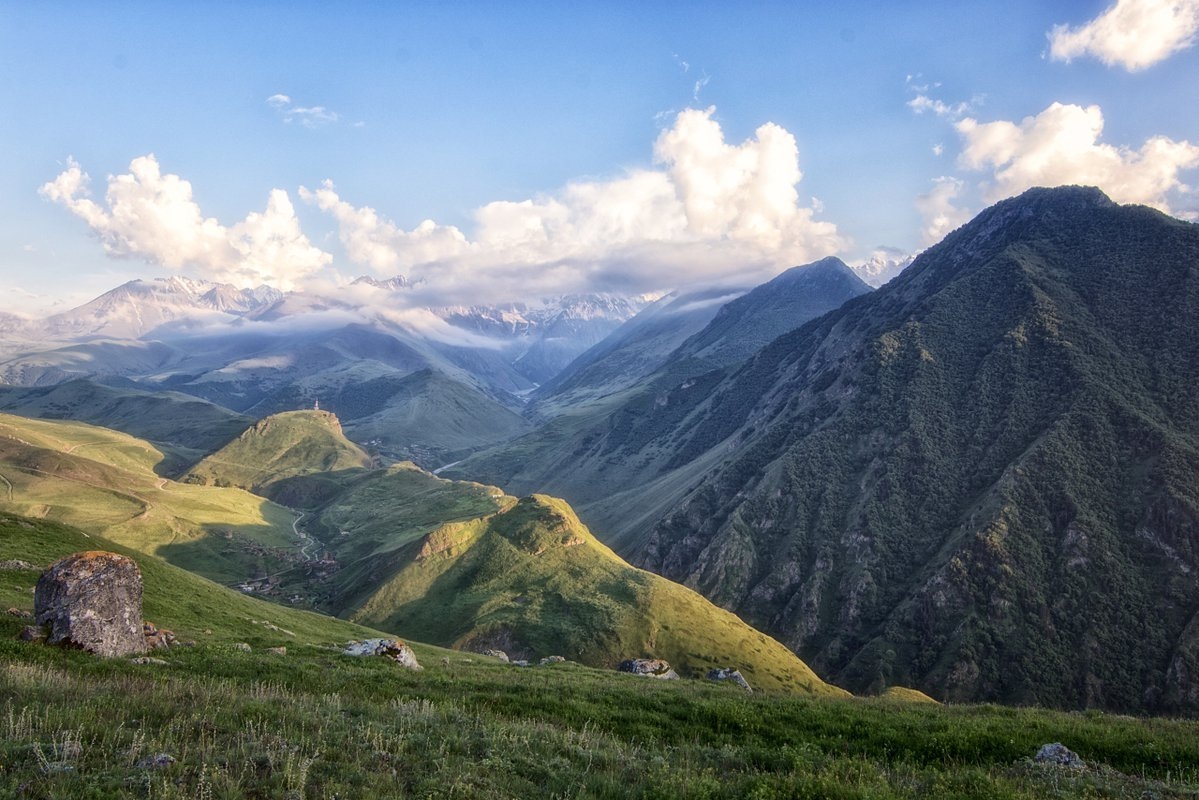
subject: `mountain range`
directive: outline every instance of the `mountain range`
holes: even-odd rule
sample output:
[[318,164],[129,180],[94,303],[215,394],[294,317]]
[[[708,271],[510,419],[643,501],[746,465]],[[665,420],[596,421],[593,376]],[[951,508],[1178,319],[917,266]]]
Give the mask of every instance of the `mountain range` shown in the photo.
[[730,370],[671,377],[606,413],[604,422],[555,439],[552,452],[572,454],[549,475],[530,473],[527,439],[478,455],[455,469],[506,486],[543,483],[576,504],[599,534],[635,563],[683,582],[787,643],[826,677],[857,692],[906,683],[947,699],[1161,710],[1194,707],[1199,575],[1199,399],[1199,228],[1147,208],[1118,206],[1094,189],[1035,190],[991,208],[916,259],[898,278],[776,339]]
[[[14,470],[8,509],[87,521],[62,482],[72,476],[98,493],[118,540],[139,513],[167,513],[184,536],[171,558],[213,573],[275,575],[274,590],[369,624],[408,628],[439,644],[589,652],[575,627],[587,619],[607,647],[597,663],[623,648],[661,646],[695,671],[715,663],[662,633],[690,629],[696,608],[713,631],[719,616],[699,594],[786,646],[824,680],[861,694],[909,685],[940,699],[1174,713],[1199,709],[1199,370],[1199,228],[1145,207],[1116,205],[1096,189],[1033,189],[982,212],[874,291],[836,258],[788,270],[762,286],[675,292],[653,301],[599,296],[493,309],[411,309],[394,300],[412,290],[405,280],[356,282],[341,297],[232,291],[190,282],[138,282],[42,326],[7,318],[0,407],[27,415],[88,420],[152,440],[119,448],[158,453],[132,472],[127,455],[88,465],[73,448],[93,446],[81,433],[14,434],[5,451]],[[225,546],[178,504],[184,493],[217,490],[245,516]],[[783,670],[772,646],[760,645],[753,673],[770,687],[816,686],[794,664]],[[304,541],[302,558],[263,556],[289,530]],[[729,634],[723,652],[757,632]]]

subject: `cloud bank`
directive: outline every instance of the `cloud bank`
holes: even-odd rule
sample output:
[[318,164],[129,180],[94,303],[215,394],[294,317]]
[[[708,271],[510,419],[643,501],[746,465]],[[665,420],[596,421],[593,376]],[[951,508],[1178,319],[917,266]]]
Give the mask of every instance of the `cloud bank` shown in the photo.
[[1049,33],[1051,59],[1068,62],[1083,55],[1093,56],[1109,66],[1119,66],[1129,71],[1143,70],[1194,44],[1199,27],[1199,0],[1118,0],[1115,4],[1094,20],[1076,28],[1065,25],[1055,26]]
[[1162,136],[1150,137],[1136,150],[1100,142],[1104,122],[1101,107],[1054,103],[1037,115],[1024,118],[1021,122],[1001,121],[981,123],[969,117],[955,124],[964,146],[958,164],[971,171],[991,170],[991,178],[984,186],[984,198],[988,203],[1009,197],[1031,187],[1076,184],[1099,186],[1116,202],[1149,205],[1170,213],[1169,194],[1186,188],[1178,173],[1199,164],[1199,147]]
[[1194,196],[1182,173],[1199,165],[1199,146],[1161,136],[1148,137],[1137,149],[1101,142],[1104,125],[1103,113],[1098,105],[1082,106],[1055,102],[1039,113],[1017,122],[1003,120],[981,122],[969,116],[953,123],[962,147],[956,163],[960,169],[986,176],[975,185],[953,176],[935,178],[931,189],[915,201],[922,218],[922,245],[932,245],[969,219],[976,212],[971,197],[984,204],[994,203],[1036,186],[1096,185],[1117,202],[1146,205],[1187,218],[1194,215],[1173,205]]
[[768,277],[784,267],[807,262],[843,250],[848,244],[832,223],[816,220],[813,208],[800,206],[797,185],[802,177],[795,137],[777,124],[765,123],[745,143],[729,144],[711,108],[683,110],[654,143],[654,169],[638,169],[609,180],[572,182],[554,193],[518,201],[499,200],[475,209],[473,235],[428,219],[408,231],[368,207],[354,207],[327,181],[315,190],[301,187],[299,196],[331,215],[337,222],[340,242],[350,260],[385,276],[399,271],[420,282],[418,290],[458,300],[484,287],[491,292],[516,290],[516,294],[594,290],[647,291],[700,281],[751,280]]
[[67,208],[87,224],[110,256],[139,258],[172,270],[189,269],[200,272],[206,278],[249,288],[266,283],[285,290],[329,264],[333,256],[312,245],[302,231],[286,190],[271,190],[265,211],[251,213],[242,221],[228,228],[212,217],[205,218],[193,197],[191,184],[176,174],[163,174],[153,154],[133,159],[127,174],[109,176],[103,204],[90,198],[90,178],[72,158],[64,171],[38,190],[42,196]]

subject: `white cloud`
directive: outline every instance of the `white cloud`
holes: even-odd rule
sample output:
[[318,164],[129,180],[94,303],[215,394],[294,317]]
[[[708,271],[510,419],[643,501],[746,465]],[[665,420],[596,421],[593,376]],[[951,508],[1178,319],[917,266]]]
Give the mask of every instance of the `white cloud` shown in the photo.
[[305,107],[294,105],[291,97],[285,94],[275,94],[266,99],[266,103],[279,114],[285,123],[298,122],[305,127],[313,129],[337,122],[340,118],[339,114],[322,106]]
[[919,94],[906,104],[916,113],[920,114],[929,111],[940,117],[958,118],[970,110],[970,104],[965,101],[950,105],[938,99],[934,99],[924,94]]
[[1192,45],[1199,30],[1199,0],[1119,0],[1095,19],[1075,29],[1063,24],[1055,26],[1048,35],[1050,42],[1050,54],[1053,59],[1069,62],[1078,56],[1091,55],[1110,66],[1118,65],[1129,71],[1138,71],[1147,68]]
[[939,241],[947,234],[969,220],[972,215],[970,211],[955,204],[964,187],[963,182],[953,177],[943,176],[933,180],[933,188],[927,193],[919,196],[916,201],[917,208],[922,217],[923,223],[921,234],[922,245],[926,247]]
[[475,210],[473,239],[457,228],[427,220],[409,232],[367,207],[358,208],[343,200],[329,181],[315,191],[301,188],[301,197],[334,216],[342,244],[351,259],[384,275],[402,272],[422,282],[416,291],[459,297],[508,291],[519,294],[578,291],[582,289],[645,291],[699,281],[752,280],[768,277],[782,267],[802,263],[843,250],[847,244],[833,224],[815,220],[813,209],[800,206],[796,186],[801,178],[795,137],[779,126],[767,122],[742,144],[728,144],[711,108],[684,110],[653,146],[656,168],[635,170],[612,180],[572,182],[553,194],[519,201],[495,201]]
[[1002,120],[983,124],[967,117],[955,125],[965,145],[958,164],[973,171],[991,170],[991,179],[981,187],[987,203],[1011,196],[1033,186],[1098,185],[1116,202],[1145,204],[1170,212],[1169,194],[1185,188],[1178,173],[1199,164],[1199,147],[1162,136],[1151,137],[1137,150],[1099,142],[1104,123],[1101,109],[1096,105],[1085,107],[1054,103],[1039,114],[1016,123]]
[[106,252],[113,257],[138,257],[170,269],[192,269],[206,278],[246,286],[268,283],[284,289],[331,262],[331,256],[312,245],[302,232],[287,193],[277,188],[271,192],[265,212],[249,214],[246,219],[228,229],[215,219],[204,217],[192,194],[191,184],[176,174],[163,174],[153,154],[132,159],[128,174],[109,176],[103,205],[90,198],[89,177],[72,158],[65,171],[39,189],[40,193],[80,217],[100,239]]

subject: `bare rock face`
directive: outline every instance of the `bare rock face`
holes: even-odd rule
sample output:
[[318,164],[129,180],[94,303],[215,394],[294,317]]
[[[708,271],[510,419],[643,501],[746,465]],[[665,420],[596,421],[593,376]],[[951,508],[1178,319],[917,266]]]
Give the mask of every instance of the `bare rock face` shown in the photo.
[[617,667],[617,671],[648,677],[671,680],[678,679],[679,675],[675,672],[669,663],[661,659],[652,659],[638,658],[622,661]]
[[718,682],[730,681],[744,689],[751,694],[753,690],[739,670],[730,667],[728,668],[718,668],[710,670],[707,674],[707,680]]
[[105,551],[88,551],[70,555],[52,564],[41,576],[36,584],[34,601],[36,622],[49,627],[47,643],[76,646],[103,657],[119,657],[144,653],[146,645],[142,624],[142,578],[137,564],[130,558]]

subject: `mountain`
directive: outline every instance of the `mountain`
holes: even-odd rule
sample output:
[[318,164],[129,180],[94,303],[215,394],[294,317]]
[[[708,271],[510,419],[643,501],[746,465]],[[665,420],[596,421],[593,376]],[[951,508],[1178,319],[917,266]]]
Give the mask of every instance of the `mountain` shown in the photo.
[[523,417],[471,385],[452,380],[436,370],[427,369],[400,377],[386,375],[346,384],[327,401],[338,411],[348,437],[392,458],[412,461],[430,468],[443,465],[483,447],[511,439],[528,431],[532,427]]
[[266,496],[288,505],[306,508],[318,504],[322,498],[337,490],[341,475],[369,469],[374,462],[370,455],[344,437],[338,417],[327,411],[311,410],[280,413],[260,420],[224,447],[201,460],[184,477],[184,482],[203,485],[232,486]]
[[1199,431],[1199,228],[1147,208],[1117,206],[1095,189],[1033,190],[989,209],[929,250],[886,286],[773,341],[733,373],[686,389],[679,385],[590,443],[622,477],[624,492],[607,498],[602,515],[634,562],[691,586],[789,645],[824,675],[857,692],[909,684],[937,698],[1143,711],[1195,710],[1199,703]]
[[[636,552],[637,538],[643,537],[646,521],[655,521],[709,466],[714,455],[694,460],[681,470],[667,470],[686,410],[700,402],[759,345],[871,291],[838,259],[828,259],[787,271],[750,292],[730,298],[719,295],[677,300],[655,312],[623,338],[531,405],[530,417],[547,407],[559,412],[531,433],[479,453],[448,469],[449,476],[480,480],[519,494],[541,491],[566,498],[601,535],[604,541],[623,555]],[[638,376],[659,344],[681,333],[684,327],[666,326],[670,333],[659,337],[660,321],[703,312],[708,320],[657,363],[651,373]],[[641,446],[649,437],[654,440],[652,448]],[[656,481],[669,471],[669,480]]]
[[499,647],[522,659],[554,653],[591,666],[615,667],[624,658],[653,656],[666,659],[682,674],[702,677],[710,669],[735,663],[754,687],[838,695],[781,644],[753,630],[732,615],[717,608],[692,591],[650,573],[631,568],[592,536],[562,500],[532,495],[490,517],[444,525],[404,550],[404,565],[349,616],[354,621],[409,633],[415,638],[446,646]]
[[682,344],[672,356],[673,360],[691,359],[698,364],[688,368],[697,373],[742,362],[775,338],[871,290],[844,262],[833,256],[820,261],[787,270],[766,283],[723,305],[712,320],[699,332]]
[[35,327],[42,335],[54,339],[93,337],[116,339],[137,339],[168,323],[195,322],[228,322],[233,318],[275,302],[282,296],[278,291],[265,286],[253,290],[179,277],[148,280],[134,280],[126,283],[75,309],[50,316]]
[[687,338],[703,329],[724,304],[744,293],[741,289],[716,288],[696,291],[671,293],[643,309],[600,342],[582,354],[532,394],[528,415],[534,418],[547,419],[568,410],[577,411],[594,401],[613,396],[631,387],[655,371]]
[[135,389],[110,386],[76,378],[64,383],[35,387],[0,386],[0,410],[24,416],[47,419],[71,419],[121,431],[141,439],[203,455],[217,449],[239,434],[251,423],[251,419],[189,395],[170,392],[151,393]]

